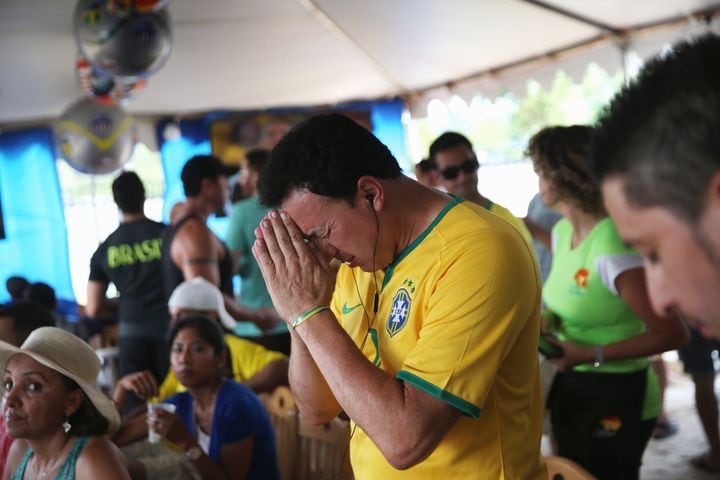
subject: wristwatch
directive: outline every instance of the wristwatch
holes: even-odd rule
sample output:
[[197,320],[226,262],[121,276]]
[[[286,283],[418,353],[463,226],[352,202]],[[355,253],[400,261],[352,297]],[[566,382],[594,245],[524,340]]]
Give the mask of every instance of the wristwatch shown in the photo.
[[595,346],[595,360],[593,364],[594,367],[596,368],[600,366],[604,363],[604,355],[603,346]]
[[202,456],[203,452],[199,446],[195,445],[186,450],[184,453],[186,457],[187,458],[191,461],[197,461]]

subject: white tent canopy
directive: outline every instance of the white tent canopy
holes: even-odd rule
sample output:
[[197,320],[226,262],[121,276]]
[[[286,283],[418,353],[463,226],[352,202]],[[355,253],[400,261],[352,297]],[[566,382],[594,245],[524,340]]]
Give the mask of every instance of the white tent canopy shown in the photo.
[[[213,110],[243,110],[329,104],[346,101],[404,96],[417,105],[444,92],[484,94],[491,97],[504,89],[517,89],[528,78],[548,78],[560,67],[577,74],[592,60],[611,70],[622,65],[621,47],[634,51],[642,58],[659,52],[666,43],[714,28],[713,15],[720,11],[720,0],[482,0],[174,0],[170,3],[174,40],[171,57],[127,109],[137,114],[180,114]],[[77,0],[0,0],[0,124],[53,119],[82,94],[74,70],[76,49],[72,27],[72,13]]]

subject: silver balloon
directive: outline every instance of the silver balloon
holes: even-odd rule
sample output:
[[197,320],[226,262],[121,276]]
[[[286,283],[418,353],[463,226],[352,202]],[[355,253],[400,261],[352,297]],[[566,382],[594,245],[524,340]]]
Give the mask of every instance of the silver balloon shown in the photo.
[[119,13],[124,15],[135,12],[147,12],[160,10],[166,7],[170,2],[170,0],[106,0],[108,10]]
[[125,76],[148,76],[163,66],[170,54],[172,39],[169,15],[166,8],[158,11],[121,13],[107,8],[107,0],[78,0],[74,14],[74,31],[79,50],[88,61],[107,74]]
[[135,122],[119,105],[103,105],[84,98],[67,108],[54,127],[55,138],[61,155],[71,167],[83,173],[102,174],[113,172],[118,169],[130,159],[136,139]]
[[124,105],[132,99],[145,87],[148,82],[148,78],[136,77],[114,76],[102,72],[80,55],[79,54],[76,63],[76,72],[78,81],[83,91],[88,98],[96,102],[104,104],[119,104]]

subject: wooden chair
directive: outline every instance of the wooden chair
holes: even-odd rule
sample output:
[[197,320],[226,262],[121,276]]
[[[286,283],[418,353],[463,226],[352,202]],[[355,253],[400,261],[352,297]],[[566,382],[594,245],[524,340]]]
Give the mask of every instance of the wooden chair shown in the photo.
[[577,463],[567,458],[558,456],[546,456],[544,459],[547,467],[549,480],[597,480],[594,476]]
[[349,449],[350,431],[349,422],[336,418],[326,424],[318,426],[310,425],[299,416],[298,421],[299,447],[296,480],[349,480],[353,479],[349,458]]
[[297,457],[298,436],[297,425],[298,413],[292,393],[288,387],[279,386],[270,394],[261,394],[260,398],[268,411],[275,431],[278,466],[283,480],[293,480],[295,476]]

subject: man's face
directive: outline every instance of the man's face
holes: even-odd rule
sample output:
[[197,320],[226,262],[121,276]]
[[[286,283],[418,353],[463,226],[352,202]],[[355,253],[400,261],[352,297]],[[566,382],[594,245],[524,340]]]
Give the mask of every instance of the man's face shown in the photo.
[[376,218],[368,201],[359,200],[354,207],[344,201],[314,194],[306,190],[295,190],[281,207],[290,215],[304,235],[313,245],[327,255],[353,267],[358,266],[364,271],[369,272],[386,267],[394,257],[393,251],[384,252],[382,242],[378,242],[377,252],[374,252],[377,232]]
[[478,167],[475,163],[469,172],[470,162],[477,162],[474,153],[467,147],[463,145],[460,145],[439,151],[435,154],[435,158],[442,183],[448,192],[454,195],[464,198],[470,198],[477,194],[477,185],[478,181],[477,172]]
[[212,204],[215,208],[215,211],[221,211],[224,207],[227,201],[228,197],[228,178],[220,174],[215,181],[211,181],[212,187],[211,186],[210,196],[212,200]]
[[678,310],[689,317],[688,321],[706,336],[720,338],[720,266],[717,261],[720,250],[720,231],[708,227],[706,219],[701,218],[698,228],[691,228],[665,208],[659,207],[642,208],[629,205],[623,191],[623,181],[617,178],[609,178],[603,182],[602,190],[608,212],[614,220],[623,239],[643,256],[650,299],[654,310],[663,316],[674,310]]
[[440,181],[439,174],[437,170],[430,170],[424,173],[420,168],[416,168],[415,173],[417,181],[423,185],[429,187],[436,187],[440,185]]

